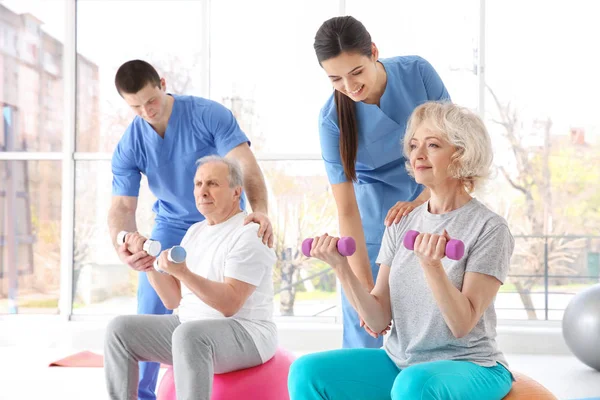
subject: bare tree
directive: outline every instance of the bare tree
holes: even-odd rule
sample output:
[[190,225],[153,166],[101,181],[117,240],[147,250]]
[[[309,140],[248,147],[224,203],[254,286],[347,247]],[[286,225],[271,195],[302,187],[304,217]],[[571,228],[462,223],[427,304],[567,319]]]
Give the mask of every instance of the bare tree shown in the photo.
[[242,131],[248,135],[252,145],[252,149],[255,154],[258,154],[264,151],[264,147],[266,144],[266,139],[263,134],[260,127],[260,120],[257,114],[254,100],[246,98],[236,94],[222,98],[221,103],[226,107],[230,109],[235,117]]
[[91,262],[90,256],[92,249],[89,244],[92,239],[98,236],[99,232],[101,231],[99,227],[92,223],[83,222],[81,219],[75,224],[74,233],[73,264],[72,299],[76,299],[79,281],[83,267]]
[[[518,223],[511,224],[513,233],[529,236],[524,240],[517,241],[512,263],[517,266],[518,272],[512,270],[514,276],[510,278],[521,298],[529,319],[538,319],[531,296],[531,288],[541,280],[545,273],[560,273],[565,274],[574,272],[571,267],[579,252],[586,245],[583,239],[572,239],[555,236],[566,235],[568,230],[566,221],[560,218],[556,218],[553,206],[553,187],[551,163],[552,145],[551,137],[552,123],[551,118],[536,119],[530,129],[523,129],[523,122],[516,107],[509,102],[503,103],[492,88],[486,82],[486,88],[492,99],[498,116],[491,121],[502,128],[503,137],[507,140],[515,162],[516,170],[512,173],[500,164],[498,169],[513,189],[521,193],[524,198],[524,213],[515,213]],[[537,146],[528,145],[524,139],[536,132],[541,132],[541,143]],[[476,73],[478,68],[452,68],[453,71],[465,71]]]
[[510,185],[524,196],[525,210],[519,223],[512,225],[515,233],[533,236],[517,244],[513,260],[519,270],[518,277],[511,277],[511,281],[515,286],[526,310],[529,319],[538,319],[531,296],[531,289],[547,273],[572,273],[570,266],[576,258],[578,250],[585,246],[585,241],[580,239],[553,238],[548,236],[555,234],[564,234],[554,222],[552,180],[550,157],[551,151],[551,135],[552,122],[550,118],[534,121],[533,129],[541,130],[542,141],[539,146],[529,146],[524,143],[524,139],[532,134],[531,130],[520,129],[521,124],[517,110],[510,103],[502,104],[493,89],[486,85],[498,112],[500,118],[491,120],[503,128],[503,136],[508,142],[516,164],[516,171],[512,174],[503,166],[497,166]]
[[200,55],[196,53],[193,57],[192,62],[188,63],[182,60],[179,56],[173,55],[169,57],[164,57],[150,56],[149,61],[148,62],[152,64],[160,75],[165,78],[168,92],[176,94],[185,95],[191,90],[193,82],[193,72],[198,66]]
[[309,268],[312,264],[301,252],[301,242],[308,237],[313,237],[331,228],[335,220],[335,210],[331,195],[325,189],[327,185],[326,179],[320,176],[304,177],[292,177],[285,174],[283,168],[267,170],[267,180],[271,183],[272,195],[270,200],[273,212],[271,213],[274,225],[275,245],[277,259],[275,279],[280,281],[280,309],[281,315],[294,315],[294,305],[300,268]]
[[[275,246],[277,261],[274,273],[274,281],[280,284],[280,311],[282,315],[294,315],[294,306],[298,277],[301,269],[312,266],[300,252],[301,241],[306,237],[314,236],[333,223],[334,210],[330,195],[327,191],[328,185],[324,177],[318,176],[295,177],[285,172],[285,165],[268,162],[261,164],[270,191],[269,202],[270,208],[269,213],[274,226]],[[253,151],[257,153],[263,152],[266,141],[260,127],[260,121],[256,111],[254,101],[235,94],[222,99],[222,103],[231,110],[243,131],[251,138]]]

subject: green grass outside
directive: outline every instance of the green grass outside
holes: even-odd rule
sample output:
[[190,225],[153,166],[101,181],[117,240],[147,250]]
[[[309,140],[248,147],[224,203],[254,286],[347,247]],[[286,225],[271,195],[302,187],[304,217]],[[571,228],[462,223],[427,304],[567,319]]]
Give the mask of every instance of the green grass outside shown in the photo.
[[[300,291],[296,292],[295,301],[319,300],[335,300],[336,296],[336,292],[327,292],[319,290],[314,290],[316,291],[310,292]],[[280,296],[279,294],[275,294],[275,301],[279,303]]]
[[[54,298],[50,298],[48,299],[43,299],[31,300],[19,302],[18,307],[21,308],[58,308],[58,299]],[[83,305],[75,302],[73,305],[73,309],[82,308]]]
[[[296,292],[296,301],[334,300],[335,300],[337,295],[335,291],[329,292],[318,290],[312,292],[300,291]],[[58,299],[54,298],[50,298],[46,299],[35,299],[19,302],[19,308],[58,308]],[[575,293],[590,286],[590,284],[568,284],[559,286],[555,285],[549,286],[549,291],[554,292],[571,292]],[[500,292],[515,292],[516,290],[515,285],[511,283],[506,283],[500,287]],[[537,284],[531,288],[531,292],[544,292],[544,285]],[[78,303],[74,303],[73,308],[75,309],[84,307],[83,305]],[[279,302],[280,298],[280,294],[275,294],[275,301]]]
[[[584,284],[577,284],[555,285],[549,285],[548,292],[571,292],[576,293],[581,290],[591,286],[591,284],[588,283]],[[516,292],[516,288],[515,285],[509,282],[501,286],[499,292]],[[545,288],[543,284],[537,284],[532,286],[530,290],[532,292],[544,292]]]

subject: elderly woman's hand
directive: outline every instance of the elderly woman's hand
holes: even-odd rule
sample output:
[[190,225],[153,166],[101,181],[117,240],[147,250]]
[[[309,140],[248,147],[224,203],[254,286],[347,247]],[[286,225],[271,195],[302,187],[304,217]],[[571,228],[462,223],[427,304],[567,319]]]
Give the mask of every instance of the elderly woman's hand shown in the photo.
[[329,236],[327,233],[323,235],[314,238],[311,248],[310,256],[324,261],[335,269],[348,264],[347,258],[339,253],[337,246],[339,239],[338,237]]
[[427,268],[438,268],[442,266],[441,261],[445,256],[446,244],[451,238],[445,229],[441,235],[425,233],[421,233],[416,237],[414,247],[414,252],[420,260],[422,267]]
[[378,333],[371,330],[365,323],[363,319],[359,316],[360,327],[363,327],[367,333],[371,336],[375,338],[386,335],[390,330],[392,325],[392,321],[390,321],[390,322],[386,328],[382,331]]

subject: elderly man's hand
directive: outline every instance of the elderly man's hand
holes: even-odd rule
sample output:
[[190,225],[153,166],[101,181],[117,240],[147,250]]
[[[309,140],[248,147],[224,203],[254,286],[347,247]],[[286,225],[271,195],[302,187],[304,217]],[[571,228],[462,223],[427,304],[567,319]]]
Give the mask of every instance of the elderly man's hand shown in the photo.
[[244,221],[244,225],[253,222],[257,223],[261,226],[258,231],[258,237],[261,237],[264,244],[268,244],[268,246],[272,249],[274,240],[273,231],[271,223],[267,215],[261,212],[253,212],[246,217]]
[[180,280],[180,276],[188,270],[186,262],[177,263],[169,261],[168,256],[168,250],[163,250],[157,259],[158,264],[158,268],[162,271],[169,274],[174,277]]

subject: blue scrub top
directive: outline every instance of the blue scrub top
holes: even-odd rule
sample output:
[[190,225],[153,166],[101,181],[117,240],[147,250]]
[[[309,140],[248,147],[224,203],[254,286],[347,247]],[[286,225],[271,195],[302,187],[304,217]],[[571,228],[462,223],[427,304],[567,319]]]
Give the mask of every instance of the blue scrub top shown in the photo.
[[[185,231],[191,225],[204,219],[196,207],[193,193],[194,187],[193,179],[196,171],[196,162],[199,158],[209,155],[224,156],[234,148],[241,144],[250,142],[239,126],[231,111],[219,103],[199,97],[172,95],[174,99],[172,111],[163,139],[143,118],[136,116],[117,145],[112,158],[112,194],[116,196],[139,196],[141,174],[146,175],[150,189],[157,199],[152,209],[156,216],[155,222],[159,228],[178,228],[173,231]],[[245,208],[245,200],[243,195],[241,207]]]
[[[414,109],[424,102],[446,100],[450,101],[450,97],[441,79],[429,62],[419,56],[404,56],[379,60],[387,72],[387,82],[385,90],[380,100],[380,106],[359,102],[355,103],[355,107],[358,126],[358,147],[356,165],[357,182],[353,184],[365,235],[366,242],[370,244],[380,244],[385,227],[384,220],[390,208],[398,201],[413,201],[423,189],[406,171],[402,145],[407,122]],[[320,142],[328,178],[331,184],[346,182],[340,154],[339,143],[340,134],[336,107],[333,94],[321,110],[319,121]]]

